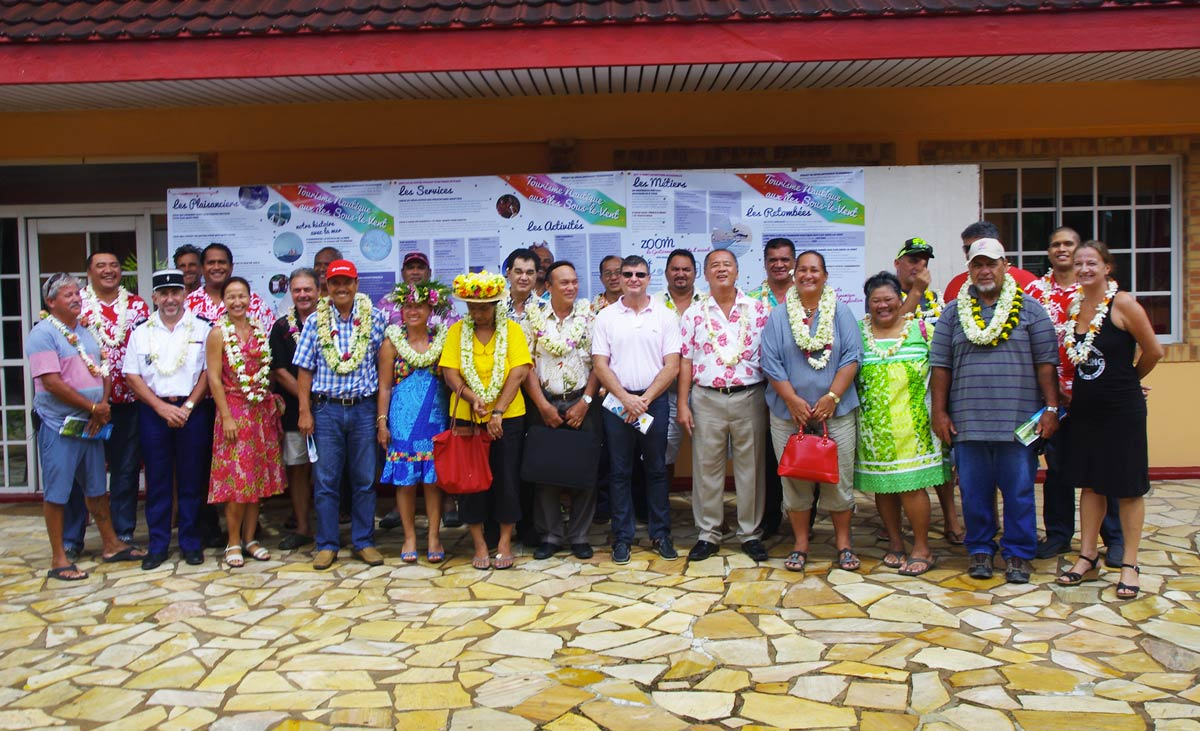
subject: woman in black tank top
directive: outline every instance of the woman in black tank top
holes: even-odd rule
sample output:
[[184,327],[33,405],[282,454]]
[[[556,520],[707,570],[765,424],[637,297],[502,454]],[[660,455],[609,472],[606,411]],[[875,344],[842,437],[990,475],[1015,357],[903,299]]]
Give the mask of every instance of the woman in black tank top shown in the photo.
[[[1119,599],[1136,598],[1139,589],[1137,556],[1144,518],[1144,495],[1149,491],[1146,419],[1148,405],[1140,382],[1164,354],[1145,311],[1131,294],[1117,291],[1116,283],[1108,278],[1112,270],[1112,258],[1103,242],[1087,241],[1075,250],[1075,268],[1080,287],[1071,309],[1065,346],[1075,372],[1070,414],[1073,423],[1066,446],[1066,478],[1083,490],[1080,499],[1081,551],[1073,567],[1058,577],[1058,584],[1076,585],[1097,569],[1099,530],[1109,497],[1119,498],[1120,519],[1125,536],[1125,553],[1115,597]],[[1135,361],[1136,348],[1141,347],[1141,356]]]

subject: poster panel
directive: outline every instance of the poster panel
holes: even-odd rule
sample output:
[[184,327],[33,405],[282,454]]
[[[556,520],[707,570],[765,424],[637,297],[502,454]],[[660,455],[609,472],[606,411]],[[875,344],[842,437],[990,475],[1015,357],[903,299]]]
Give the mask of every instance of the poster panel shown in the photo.
[[[627,252],[645,256],[651,264],[652,290],[666,289],[665,265],[671,251],[683,247],[693,252],[702,271],[704,256],[715,248],[733,251],[739,260],[739,286],[746,291],[759,287],[765,277],[762,259],[763,246],[770,238],[787,237],[795,243],[798,251],[814,249],[826,256],[830,284],[839,291],[839,296],[860,316],[863,311],[862,283],[865,254],[865,189],[862,169],[801,169],[742,172],[734,171],[678,171],[630,172],[626,174],[629,221]],[[697,289],[704,290],[703,272],[698,270]]]
[[395,240],[395,198],[387,181],[176,189],[168,190],[168,230],[169,252],[186,243],[202,248],[213,242],[229,245],[234,257],[234,273],[247,279],[253,290],[265,299],[276,312],[289,306],[288,275],[294,268],[312,265],[315,254],[328,245],[336,248],[359,269],[359,289],[376,301],[395,285],[398,262]]
[[607,254],[622,254],[626,217],[624,175],[619,172],[573,174],[533,174],[393,181],[397,215],[397,250],[400,260],[411,250],[428,254],[435,277],[448,283],[461,271],[499,271],[504,258],[515,248],[545,244],[556,259],[566,259],[575,264],[580,276],[580,297],[600,291],[598,263]]

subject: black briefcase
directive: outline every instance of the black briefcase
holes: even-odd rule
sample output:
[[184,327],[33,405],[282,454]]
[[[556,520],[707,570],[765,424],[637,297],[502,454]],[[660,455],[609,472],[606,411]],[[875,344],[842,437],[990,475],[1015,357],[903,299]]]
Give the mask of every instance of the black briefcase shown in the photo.
[[520,478],[525,482],[584,491],[596,489],[602,445],[599,436],[590,431],[578,430],[565,426],[553,428],[542,425],[531,425],[526,432]]

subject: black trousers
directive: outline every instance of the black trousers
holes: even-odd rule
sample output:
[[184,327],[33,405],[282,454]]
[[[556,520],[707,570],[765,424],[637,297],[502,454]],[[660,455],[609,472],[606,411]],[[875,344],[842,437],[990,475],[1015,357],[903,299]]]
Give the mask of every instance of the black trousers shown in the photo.
[[489,461],[492,472],[492,486],[488,491],[458,496],[460,518],[468,525],[480,524],[491,519],[500,524],[513,524],[522,519],[520,465],[523,447],[525,427],[525,416],[502,419],[503,436],[490,444]]

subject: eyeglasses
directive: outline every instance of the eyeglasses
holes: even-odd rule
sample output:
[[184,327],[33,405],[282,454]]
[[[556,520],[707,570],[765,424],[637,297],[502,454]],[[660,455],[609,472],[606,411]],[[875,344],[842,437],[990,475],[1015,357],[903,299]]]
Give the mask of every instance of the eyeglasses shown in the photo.
[[622,271],[621,274],[625,279],[629,279],[635,277],[639,279],[645,279],[649,277],[648,272],[640,271]]

